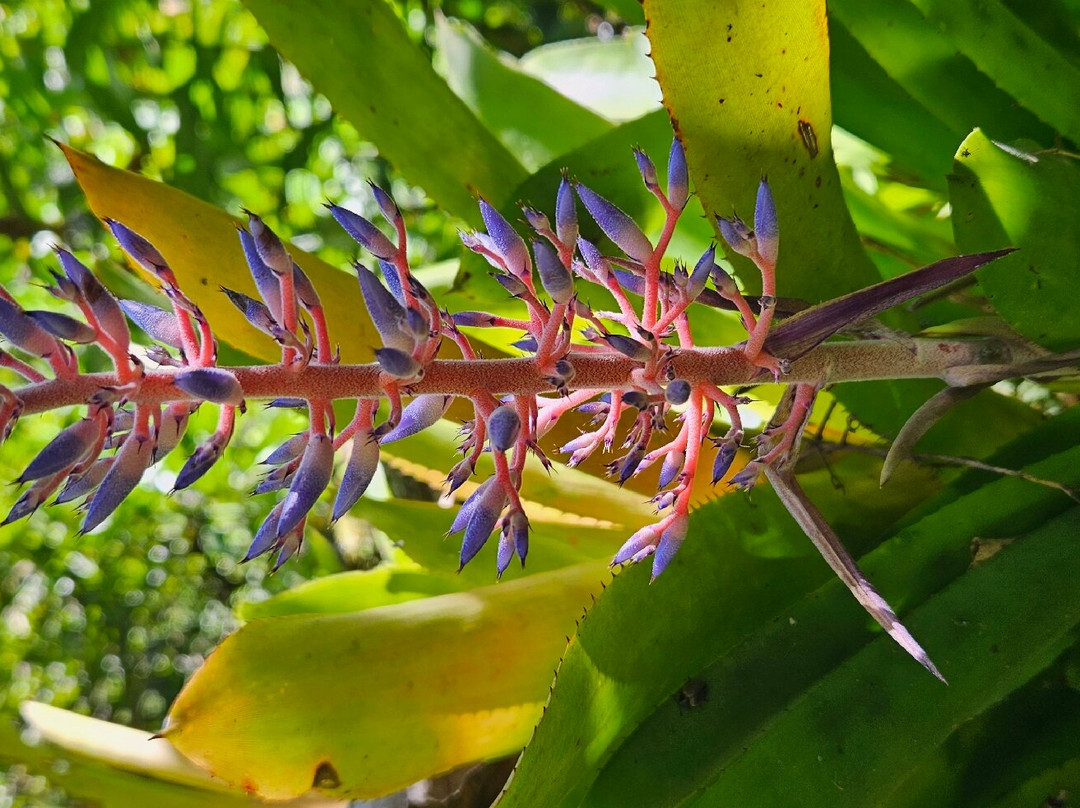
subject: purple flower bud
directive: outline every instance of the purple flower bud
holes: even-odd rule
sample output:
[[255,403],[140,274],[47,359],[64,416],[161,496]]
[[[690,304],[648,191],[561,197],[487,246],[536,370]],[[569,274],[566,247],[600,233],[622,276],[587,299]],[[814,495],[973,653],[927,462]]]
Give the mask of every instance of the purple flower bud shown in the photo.
[[649,405],[649,398],[647,394],[639,390],[629,390],[623,393],[622,402],[627,406],[635,408],[639,410],[643,410]]
[[97,333],[94,328],[83,322],[64,314],[50,311],[28,310],[24,314],[56,338],[76,343],[85,344],[97,341]]
[[652,570],[652,579],[655,580],[666,568],[674,557],[686,537],[689,521],[687,515],[678,515],[663,532],[655,551]]
[[645,446],[637,442],[631,449],[622,459],[618,469],[619,473],[619,479],[618,483],[621,487],[636,471],[645,455]]
[[495,408],[486,421],[491,445],[496,451],[504,452],[510,449],[516,441],[520,433],[522,424],[519,415],[513,407],[506,405]]
[[388,192],[383,189],[374,183],[369,181],[368,185],[373,195],[373,197],[383,216],[388,222],[396,227],[402,221],[402,216],[398,207]]
[[486,491],[496,484],[496,479],[492,477],[480,484],[472,494],[467,497],[460,507],[447,533],[448,536],[460,531],[464,529],[468,523],[477,505],[483,498]]
[[529,290],[524,283],[518,278],[512,275],[492,273],[492,276],[511,296],[516,298],[526,294]]
[[614,269],[613,273],[620,286],[626,291],[638,295],[643,295],[645,286],[644,278],[622,269]]
[[493,325],[495,320],[494,316],[488,313],[479,311],[465,311],[452,314],[452,319],[455,325],[465,327],[489,327]]
[[594,273],[602,278],[611,272],[610,264],[597,247],[590,241],[581,236],[578,240],[578,248],[584,260],[587,267]]
[[225,441],[224,437],[216,434],[207,441],[199,445],[180,470],[173,487],[174,491],[183,490],[191,485],[207,473],[222,455]]
[[277,534],[279,538],[293,530],[305,516],[318,499],[329,483],[332,474],[334,454],[333,442],[326,434],[315,434],[310,439],[284,502],[277,528]]
[[[81,294],[81,290],[71,279],[52,270],[49,271],[55,282],[55,286],[46,287],[46,290],[55,297],[66,302],[77,302]],[[56,248],[59,253],[61,248]]]
[[417,340],[421,340],[429,338],[431,334],[431,324],[426,314],[418,308],[411,307],[406,310],[406,324],[409,330]]
[[291,465],[284,465],[276,468],[264,475],[263,479],[257,485],[252,493],[257,495],[278,491],[290,486],[295,475],[295,468]]
[[730,219],[718,216],[716,220],[723,238],[734,251],[745,256],[751,255],[757,249],[755,235],[736,214]]
[[380,450],[378,441],[373,433],[369,432],[359,432],[353,437],[350,457],[335,499],[331,521],[335,522],[347,513],[368,488],[378,468]]
[[674,266],[671,276],[671,280],[676,288],[685,290],[689,279],[685,264],[680,260],[676,260]]
[[688,299],[692,301],[699,296],[711,274],[715,261],[715,245],[711,245],[698,261],[686,284],[686,292]]
[[522,212],[530,226],[537,232],[551,232],[551,227],[550,222],[545,214],[538,210],[528,205],[522,205]]
[[276,572],[287,561],[294,555],[298,553],[303,543],[304,525],[302,521],[294,530],[278,539],[276,546],[280,549],[270,573]]
[[644,550],[654,548],[657,540],[658,530],[658,525],[648,525],[638,530],[627,540],[617,552],[612,561],[611,566],[622,564],[633,559]]
[[226,369],[217,367],[205,367],[182,370],[174,375],[173,380],[174,386],[200,399],[220,404],[238,405],[243,402],[244,392],[235,375]]
[[187,402],[173,402],[167,406],[162,416],[155,441],[153,456],[153,461],[155,462],[167,456],[179,443],[184,433],[192,406]]
[[411,379],[422,373],[423,365],[406,352],[395,348],[388,347],[375,350],[375,357],[382,370],[389,375],[399,379]]
[[153,441],[132,433],[124,442],[88,506],[80,529],[80,533],[88,533],[103,522],[137,485],[143,473],[152,461],[153,449]]
[[635,147],[633,150],[634,157],[646,188],[653,190],[659,188],[657,173],[654,163],[642,149]]
[[712,484],[715,485],[727,474],[737,454],[738,440],[729,438],[722,441],[717,444],[717,451],[712,470]]
[[14,304],[0,296],[0,332],[14,345],[30,354],[41,357],[50,356],[59,346],[54,337],[28,316]]
[[637,362],[647,362],[652,358],[653,352],[650,347],[630,337],[617,334],[609,334],[600,336],[608,345],[620,353]]
[[78,476],[71,477],[63,489],[54,500],[54,504],[62,504],[92,493],[96,490],[115,461],[115,456],[97,459],[85,472]]
[[379,443],[385,445],[415,435],[436,423],[446,412],[452,400],[452,396],[440,394],[417,395],[403,410],[399,422],[391,431],[380,439]]
[[253,212],[244,210],[248,217],[250,231],[254,241],[256,250],[261,261],[276,275],[281,276],[291,274],[293,267],[293,262],[280,238]]
[[516,348],[524,352],[535,352],[538,347],[538,343],[535,337],[531,336],[526,336],[511,343],[511,346]]
[[1,527],[33,514],[60,482],[64,474],[63,470],[51,476],[35,481],[20,497],[12,507],[0,526]]
[[302,455],[307,446],[310,436],[307,430],[294,435],[277,448],[260,463],[264,465],[272,465],[276,466],[290,463]]
[[405,309],[391,293],[380,282],[377,276],[359,262],[355,266],[364,302],[385,346],[410,354],[416,341],[407,329]]
[[592,415],[606,415],[610,408],[610,404],[602,401],[594,401],[583,404],[576,408],[579,412]]
[[685,460],[685,451],[672,451],[667,453],[661,467],[658,482],[658,489],[663,489],[673,482],[681,471]]
[[83,418],[62,431],[40,451],[16,480],[19,484],[48,476],[82,461],[103,431],[103,422],[97,418]]
[[734,280],[723,268],[714,263],[710,271],[717,290],[722,297],[727,298],[734,297],[738,291],[737,287]]
[[265,406],[269,408],[300,409],[306,409],[308,404],[306,399],[300,398],[283,397],[274,399],[268,402]]
[[496,564],[497,580],[501,580],[501,577],[507,568],[514,555],[514,545],[513,540],[510,534],[510,527],[508,519],[504,518],[503,522],[497,550]]
[[[137,263],[150,273],[160,280],[168,283],[172,282],[172,273],[166,261],[160,252],[146,239],[119,222],[106,217],[105,222],[124,251]],[[78,285],[83,286],[81,282],[73,278]],[[87,290],[83,287],[84,295]]]
[[486,487],[476,501],[466,526],[460,556],[459,571],[477,554],[489,538],[495,527],[505,503],[505,494],[501,486],[496,483]]
[[238,231],[244,254],[259,295],[267,305],[275,320],[279,320],[282,312],[282,305],[280,285],[275,275],[263,261],[259,254],[254,237],[247,230],[240,228]]
[[226,288],[221,286],[221,291],[225,293],[234,306],[244,315],[245,319],[259,330],[272,335],[280,332],[280,327],[271,312],[268,306],[242,293]]
[[756,201],[754,221],[754,229],[759,254],[767,264],[775,265],[777,259],[779,234],[777,214],[773,197],[767,179],[763,178],[760,182]]
[[555,249],[546,241],[536,240],[533,244],[533,252],[537,269],[542,285],[556,304],[566,304],[573,295],[574,291],[573,279],[569,271],[561,262]]
[[529,261],[528,252],[524,241],[504,217],[481,196],[478,201],[482,217],[496,253],[502,258],[508,271],[517,277],[523,277],[529,273]]
[[557,193],[555,214],[556,222],[556,235],[560,242],[568,247],[572,247],[578,239],[579,229],[572,183],[564,170]]
[[447,486],[446,494],[451,494],[455,491],[466,481],[470,478],[474,470],[474,466],[467,457],[457,463],[450,471],[445,482]]
[[520,560],[523,568],[528,553],[530,524],[524,511],[518,510],[514,510],[509,516],[510,535],[514,542],[515,550]]
[[737,473],[729,480],[728,485],[733,486],[744,491],[749,491],[755,486],[763,470],[763,464],[757,461],[751,461],[741,470]]
[[321,307],[321,300],[311,281],[299,265],[294,262],[293,266],[294,286],[295,294],[300,301],[304,308],[310,311]]
[[154,340],[178,349],[182,348],[181,332],[174,313],[154,306],[131,300],[121,300],[120,305],[122,309],[133,322]]
[[241,563],[247,562],[270,550],[277,543],[277,526],[284,503],[283,501],[276,504],[265,519],[256,533],[250,546]]
[[686,379],[676,379],[669,382],[665,390],[665,398],[667,402],[673,405],[680,405],[685,403],[689,398],[691,391],[691,385]]
[[688,200],[689,194],[689,181],[685,153],[680,139],[676,136],[673,140],[669,156],[667,186],[667,194],[670,204],[677,209],[683,208]]
[[328,204],[327,207],[333,216],[346,232],[363,247],[379,258],[390,260],[395,256],[397,249],[384,234],[367,219],[347,209],[334,204]]
[[637,261],[644,263],[649,260],[653,252],[653,246],[646,236],[628,215],[615,205],[579,182],[576,188],[579,197],[593,218],[608,237],[627,255]]

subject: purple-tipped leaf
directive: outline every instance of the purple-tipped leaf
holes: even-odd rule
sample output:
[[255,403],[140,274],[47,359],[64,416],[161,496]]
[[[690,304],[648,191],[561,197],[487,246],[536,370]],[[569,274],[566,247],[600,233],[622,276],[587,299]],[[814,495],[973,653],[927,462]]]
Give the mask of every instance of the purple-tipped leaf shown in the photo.
[[495,317],[490,313],[479,311],[465,311],[452,314],[452,319],[455,325],[461,327],[489,327],[493,325],[495,321]]
[[646,551],[654,548],[658,539],[658,525],[647,525],[636,532],[625,542],[615,555],[611,563],[614,566],[632,561]]
[[321,308],[321,299],[310,279],[299,265],[294,262],[293,266],[294,288],[296,296],[304,308],[309,312]]
[[576,188],[579,197],[593,218],[608,237],[627,255],[638,262],[645,263],[650,259],[653,251],[653,245],[632,219],[618,207],[584,185],[579,183]]
[[927,266],[807,309],[773,326],[763,348],[774,356],[792,360],[803,355],[839,331],[855,322],[878,314],[894,306],[931,291],[972,273],[977,269],[1014,251],[1012,248],[992,252],[948,258]]

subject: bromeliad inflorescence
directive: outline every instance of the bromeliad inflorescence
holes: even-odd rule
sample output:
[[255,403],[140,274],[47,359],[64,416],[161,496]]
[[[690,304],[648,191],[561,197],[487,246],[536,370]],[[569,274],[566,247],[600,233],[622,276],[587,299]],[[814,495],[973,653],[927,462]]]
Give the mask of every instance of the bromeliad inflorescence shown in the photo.
[[[378,468],[381,447],[418,433],[444,417],[454,397],[468,400],[473,417],[463,425],[462,457],[449,471],[445,485],[451,494],[473,476],[481,454],[490,452],[496,469],[462,504],[449,532],[462,534],[460,564],[467,564],[493,536],[498,536],[497,574],[528,554],[530,523],[519,492],[528,456],[552,468],[540,441],[571,410],[585,414],[591,423],[559,450],[574,467],[598,450],[617,453],[606,469],[620,484],[658,464],[657,521],[630,536],[612,563],[651,561],[653,577],[663,572],[687,536],[694,481],[702,473],[719,485],[747,441],[739,408],[748,400],[720,386],[752,381],[788,384],[775,416],[751,447],[755,455],[727,483],[747,491],[766,473],[789,508],[856,596],[891,634],[936,675],[932,664],[802,496],[791,470],[818,389],[829,377],[872,378],[881,373],[882,351],[898,351],[910,375],[942,375],[954,366],[978,363],[977,350],[958,343],[923,346],[908,359],[909,346],[875,345],[869,353],[823,345],[830,355],[814,358],[813,350],[846,325],[967,274],[1002,253],[955,258],[777,321],[776,267],[780,232],[769,183],[759,185],[752,226],[737,217],[715,220],[730,249],[751,259],[762,275],[762,295],[747,298],[718,262],[715,245],[690,265],[664,266],[666,252],[690,193],[685,156],[677,138],[672,145],[663,188],[652,160],[641,150],[633,153],[643,180],[663,211],[665,224],[654,242],[615,204],[564,174],[556,194],[552,216],[525,205],[528,241],[483,197],[478,202],[486,230],[460,234],[464,245],[487,260],[498,283],[524,307],[520,320],[479,311],[443,311],[408,266],[405,220],[389,195],[373,184],[371,190],[392,237],[353,211],[330,204],[332,217],[375,259],[375,265],[354,264],[361,296],[381,339],[374,365],[341,366],[318,293],[280,239],[252,212],[238,234],[259,297],[222,289],[251,325],[281,345],[279,365],[229,369],[217,366],[217,344],[208,319],[180,288],[167,260],[149,242],[119,222],[105,220],[124,251],[159,282],[170,308],[114,299],[84,264],[62,248],[50,293],[81,311],[82,317],[23,309],[0,288],[0,331],[28,361],[0,351],[0,363],[29,383],[16,391],[0,386],[0,421],[7,436],[20,414],[79,403],[86,416],[63,431],[34,458],[16,481],[28,485],[3,523],[28,516],[55,493],[56,504],[83,498],[82,532],[94,529],[114,511],[148,469],[178,445],[193,411],[206,402],[219,406],[218,428],[186,461],[175,482],[177,490],[193,484],[222,457],[247,398],[267,397],[276,406],[307,408],[309,427],[270,453],[257,493],[284,492],[257,532],[244,560],[276,551],[275,569],[299,550],[309,512],[331,482],[336,452],[351,444],[331,513],[337,521],[363,496]],[[748,337],[736,347],[697,347],[691,335],[688,313],[694,303],[729,309],[740,318]],[[490,327],[521,329],[524,358],[482,360],[469,332]],[[97,343],[113,362],[112,374],[83,374],[71,344]],[[156,342],[144,355],[158,367],[149,370],[132,354],[126,315]],[[580,233],[578,202],[618,251],[606,250]],[[591,309],[584,290],[600,288],[615,302],[612,311]],[[355,412],[348,424],[335,424],[333,401],[353,399]],[[464,359],[440,359],[440,347],[449,339]]]

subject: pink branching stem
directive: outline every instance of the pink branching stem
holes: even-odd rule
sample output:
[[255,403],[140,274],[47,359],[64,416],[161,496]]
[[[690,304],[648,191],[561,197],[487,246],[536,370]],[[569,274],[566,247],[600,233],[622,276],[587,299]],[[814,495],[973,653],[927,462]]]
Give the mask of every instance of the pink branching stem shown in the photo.
[[657,319],[657,307],[659,288],[660,262],[666,252],[682,210],[674,209],[664,198],[665,220],[664,228],[645,267],[645,289],[642,324],[647,330],[654,330]]

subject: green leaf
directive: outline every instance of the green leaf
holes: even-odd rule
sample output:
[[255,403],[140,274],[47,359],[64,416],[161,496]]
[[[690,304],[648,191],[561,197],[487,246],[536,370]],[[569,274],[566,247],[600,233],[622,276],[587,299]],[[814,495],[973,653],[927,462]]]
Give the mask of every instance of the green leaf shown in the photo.
[[[685,147],[691,177],[706,212],[730,215],[733,208],[745,219],[751,218],[759,179],[767,174],[775,198],[781,233],[777,275],[780,294],[817,302],[880,280],[864,252],[845,205],[831,147],[832,115],[829,88],[829,50],[824,1],[778,0],[746,6],[688,0],[657,2],[645,1],[652,53],[667,109]],[[732,258],[751,286],[757,281],[748,259]]]
[[389,3],[380,0],[246,0],[249,7],[266,30],[272,43],[331,103],[337,112],[352,124],[404,175],[419,185],[445,210],[477,225],[481,221],[470,188],[501,204],[511,189],[526,177],[525,169],[436,74],[426,54],[410,37]]
[[1080,143],[1080,67],[1025,24],[1023,16],[1015,15],[1001,0],[911,0],[914,6],[923,12],[928,23],[952,41],[958,50],[972,60],[981,72],[1020,103],[1069,139]]
[[[904,707],[929,697],[944,714],[940,693],[949,693],[881,635],[851,663],[844,661],[866,643],[869,620],[839,582],[830,579],[821,560],[750,556],[737,537],[771,535],[809,546],[767,491],[754,491],[754,508],[732,497],[697,513],[691,537],[666,573],[649,587],[647,571],[632,569],[620,575],[585,619],[563,662],[544,719],[522,759],[503,805],[676,805],[738,765],[749,748],[756,766],[741,769],[737,783],[752,781],[771,795],[766,804],[820,804],[797,800],[800,778],[776,777],[776,760],[824,753],[832,762],[813,777],[841,769],[837,745],[858,761],[875,752],[822,736],[834,724],[817,716],[825,703],[846,732],[878,732],[922,712]],[[1008,537],[1034,530],[1069,507],[1070,501],[1060,493],[1011,478],[999,479],[913,523],[859,562],[870,579],[904,612],[950,584],[968,568],[971,536]],[[952,681],[960,676],[965,697],[987,688],[989,704],[997,700],[992,682],[1024,674],[1012,687],[1027,681],[1044,645],[1009,656],[1014,672],[972,660],[976,632],[954,625],[956,615],[972,614],[985,599],[997,608],[1021,610],[1032,623],[1080,618],[1080,613],[1057,610],[1057,601],[1029,597],[1019,585],[1011,582],[1003,599],[975,578],[976,593],[961,579],[962,606],[950,604],[902,617]],[[889,519],[843,520],[835,510],[846,503],[858,512],[879,495],[851,488],[873,472],[852,468],[855,484],[837,467],[850,496],[828,496],[824,478],[803,477],[803,484],[856,556],[868,547]],[[1080,480],[1075,447],[1028,468],[1032,474],[1074,482]],[[710,701],[684,717],[671,699],[691,677],[707,681]],[[821,703],[817,694],[858,690],[877,680],[884,683],[877,697],[865,693],[847,713],[832,699]],[[890,721],[868,720],[860,705],[898,706]],[[817,724],[800,717],[797,732],[784,723],[788,710],[809,710]],[[748,804],[754,791],[712,804]],[[1018,623],[1010,618],[1001,627],[1012,644]],[[997,632],[995,619],[964,625]],[[799,733],[817,739],[811,744],[791,737]],[[1039,576],[1054,577],[1038,560]],[[890,743],[904,748],[902,733]],[[776,799],[774,789],[785,789],[785,799]],[[1066,575],[1051,584],[1058,593]]]
[[494,586],[344,614],[286,616],[251,622],[226,639],[189,681],[171,708],[167,737],[182,754],[230,783],[241,784],[268,799],[294,798],[320,782],[326,795],[373,798],[468,762],[510,754],[524,746],[540,713],[551,681],[551,672],[585,604],[600,591],[607,572],[606,562],[594,562]]
[[1019,251],[980,272],[979,282],[998,312],[1018,333],[1052,350],[1065,350],[1080,344],[1080,323],[1074,315],[1073,306],[1080,284],[1080,230],[1076,226],[1080,193],[1080,168],[1069,158],[1046,154],[1035,157],[1008,151],[993,142],[978,128],[959,146],[949,184],[956,241],[961,250],[980,249],[994,245],[1019,247]]
[[[133,173],[105,165],[93,157],[60,144],[93,212],[99,219],[112,218],[133,229],[157,247],[172,267],[185,293],[202,309],[219,339],[256,357],[269,361],[280,361],[280,348],[273,340],[253,328],[218,288],[223,285],[254,297],[258,294],[244,258],[236,228],[241,222],[222,210],[167,185]],[[347,362],[372,361],[372,349],[382,343],[364,308],[355,278],[290,245],[289,251],[319,291],[333,339],[341,345],[342,359]]]
[[[835,0],[828,5],[831,18],[841,23],[873,60],[911,96],[952,131],[961,136],[976,126],[982,127],[995,138],[1005,140],[1032,138],[1048,142],[1053,139],[1053,130],[1016,102],[1025,102],[1001,89],[966,56],[959,52],[958,44],[925,17],[911,0],[878,0],[868,3],[857,0]],[[911,119],[890,110],[881,117],[894,126],[899,136],[905,134],[915,139],[921,137],[914,128],[925,120],[921,117]],[[1004,51],[1017,58],[1008,45]]]
[[496,53],[470,25],[438,14],[436,18],[435,31],[436,65],[451,88],[528,170],[536,170],[566,152],[580,146],[611,128],[606,120],[575,103],[552,87],[522,71],[509,56]]

